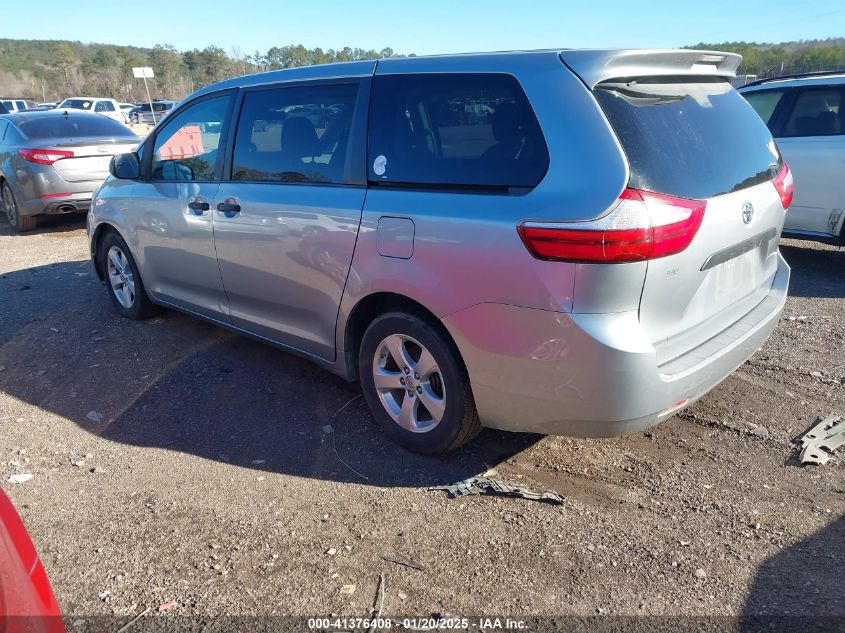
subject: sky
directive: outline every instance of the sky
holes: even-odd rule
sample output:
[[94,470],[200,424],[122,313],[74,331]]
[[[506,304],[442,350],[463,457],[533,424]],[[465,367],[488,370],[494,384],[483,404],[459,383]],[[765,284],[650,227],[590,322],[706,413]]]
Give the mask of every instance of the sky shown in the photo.
[[288,44],[337,49],[345,46],[380,50],[388,46],[398,53],[431,54],[541,48],[676,47],[704,42],[738,41],[774,42],[845,36],[845,4],[840,0],[710,0],[703,2],[652,0],[575,2],[566,0],[421,0],[414,2],[399,0],[291,0],[222,2],[216,0],[122,1],[104,3],[100,0],[39,0],[35,3],[6,0],[0,25],[0,37],[22,39],[66,39],[147,47],[168,42],[181,51],[215,44],[229,52],[238,47],[244,54]]

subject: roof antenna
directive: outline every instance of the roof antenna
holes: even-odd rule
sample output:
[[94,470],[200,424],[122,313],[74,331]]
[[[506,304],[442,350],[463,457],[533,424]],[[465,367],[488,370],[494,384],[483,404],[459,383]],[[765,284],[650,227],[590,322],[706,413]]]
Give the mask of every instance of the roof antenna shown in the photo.
[[69,115],[67,110],[64,110],[64,116],[65,120],[67,120]]

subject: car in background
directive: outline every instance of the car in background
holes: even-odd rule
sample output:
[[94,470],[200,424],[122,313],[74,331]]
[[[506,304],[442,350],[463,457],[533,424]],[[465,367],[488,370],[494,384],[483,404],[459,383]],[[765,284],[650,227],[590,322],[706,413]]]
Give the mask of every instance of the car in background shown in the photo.
[[138,124],[138,116],[142,109],[142,104],[133,106],[126,114],[129,123],[134,124]]
[[158,124],[171,111],[175,104],[173,101],[161,100],[154,100],[152,104],[146,103],[141,105],[137,113],[136,120],[137,123],[144,123],[154,125]]
[[0,98],[0,102],[5,106],[6,110],[10,113],[33,109],[37,109],[38,105],[35,101],[29,99],[15,98]]
[[792,171],[795,183],[795,198],[786,218],[783,236],[797,239],[817,241],[840,246],[845,245],[845,72],[812,73],[759,80],[742,87],[739,91],[763,119],[771,131],[784,158]]
[[777,247],[793,182],[767,127],[729,83],[742,59],[737,54],[691,50],[548,50],[507,53],[391,59],[289,69],[236,78],[204,88],[188,98],[151,131],[137,152],[116,156],[88,216],[91,258],[117,312],[128,319],[149,318],[164,306],[179,309],[306,356],[360,386],[373,415],[390,437],[409,450],[430,454],[451,450],[473,438],[483,426],[514,431],[595,437],[629,434],[666,419],[713,389],[759,348],[777,323],[785,302],[790,270]]
[[0,115],[0,195],[5,213],[13,229],[19,232],[30,230],[36,227],[38,215],[75,213],[88,211],[92,195],[108,175],[109,163],[113,155],[132,150],[139,142],[138,137],[122,124],[108,118],[82,111],[53,109],[46,111]]
[[9,633],[65,633],[65,628],[59,608],[42,563],[21,519],[8,497],[0,489],[0,630]]
[[103,98],[73,97],[64,100],[58,105],[56,109],[73,109],[96,113],[110,118],[121,123],[129,123],[125,115],[120,109],[117,101],[113,99]]
[[126,118],[127,123],[129,120],[129,112],[135,108],[137,104],[121,102],[118,104],[119,110],[123,113]]
[[42,102],[37,104],[39,108],[47,109],[51,109],[55,108],[58,104],[58,102]]

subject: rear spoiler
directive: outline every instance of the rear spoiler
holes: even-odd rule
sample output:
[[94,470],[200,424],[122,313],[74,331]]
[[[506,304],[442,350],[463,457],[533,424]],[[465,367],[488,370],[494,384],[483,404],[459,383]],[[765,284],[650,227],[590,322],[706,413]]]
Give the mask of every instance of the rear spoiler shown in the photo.
[[562,60],[591,90],[599,83],[612,79],[632,77],[676,76],[680,75],[703,76],[735,77],[737,69],[742,60],[741,55],[723,52],[679,49],[659,50],[646,50],[569,50],[559,53]]

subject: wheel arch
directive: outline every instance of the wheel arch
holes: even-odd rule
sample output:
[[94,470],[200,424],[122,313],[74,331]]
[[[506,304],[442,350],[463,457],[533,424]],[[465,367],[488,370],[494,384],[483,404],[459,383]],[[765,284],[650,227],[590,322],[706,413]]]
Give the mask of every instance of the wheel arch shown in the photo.
[[418,301],[407,296],[398,293],[385,291],[373,293],[361,298],[351,310],[345,322],[343,338],[343,349],[346,356],[347,375],[352,380],[358,379],[358,353],[364,333],[369,325],[379,316],[388,312],[400,311],[412,314],[430,323],[445,339],[454,349],[460,363],[464,364],[463,358],[457,345],[448,330],[431,310]]
[[105,274],[101,267],[99,260],[97,256],[102,242],[106,235],[113,232],[123,239],[126,243],[126,239],[114,225],[108,222],[101,222],[95,229],[90,240],[90,252],[93,265],[100,281],[105,281]]

